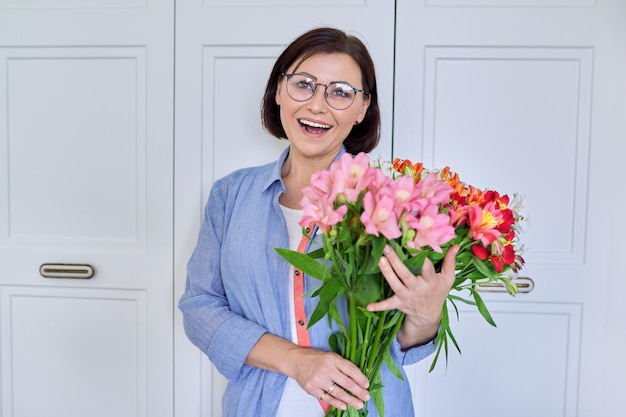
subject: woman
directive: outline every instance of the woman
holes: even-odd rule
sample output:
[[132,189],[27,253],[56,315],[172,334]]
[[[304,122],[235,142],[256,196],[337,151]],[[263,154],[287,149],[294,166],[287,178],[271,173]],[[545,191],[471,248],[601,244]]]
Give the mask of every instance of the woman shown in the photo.
[[[374,67],[368,51],[360,40],[336,29],[320,28],[303,34],[290,44],[278,58],[270,75],[262,105],[262,118],[265,129],[278,138],[286,138],[290,145],[275,162],[264,166],[239,170],[217,181],[211,190],[196,248],[189,262],[186,289],[179,306],[183,313],[186,332],[191,341],[203,351],[229,382],[223,399],[224,417],[321,416],[329,405],[344,410],[348,404],[359,409],[370,399],[367,379],[356,366],[329,350],[328,337],[334,330],[323,319],[307,330],[306,319],[314,309],[316,300],[306,294],[320,283],[297,272],[273,250],[279,246],[311,251],[316,245],[304,240],[299,226],[301,190],[308,185],[312,173],[326,168],[343,153],[370,152],[378,143],[380,123]],[[415,363],[434,351],[433,343],[440,321],[443,302],[453,282],[455,249],[448,252],[441,274],[435,273],[432,264],[426,264],[421,275],[415,276],[407,270],[393,251],[386,250],[379,267],[395,293],[392,298],[367,306],[373,311],[397,308],[407,315],[392,349],[392,356],[399,366]],[[408,382],[399,380],[383,366],[382,372],[387,417],[413,415]],[[369,404],[370,416],[376,416],[375,406]]]

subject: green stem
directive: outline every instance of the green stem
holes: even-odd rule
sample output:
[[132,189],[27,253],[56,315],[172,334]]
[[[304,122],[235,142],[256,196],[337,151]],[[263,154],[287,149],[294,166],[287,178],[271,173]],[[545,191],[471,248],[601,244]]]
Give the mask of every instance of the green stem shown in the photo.
[[[403,323],[405,314],[398,311],[398,314],[400,314],[400,318],[394,326],[390,333],[387,334],[387,338],[383,347],[382,352],[387,352],[390,348],[393,342]],[[374,366],[371,371],[371,377],[368,379],[371,381],[375,379],[382,365],[384,359],[384,355],[379,355]]]
[[356,304],[356,300],[351,294],[349,297],[349,318],[350,322],[349,324],[350,346],[350,351],[349,360],[354,364],[356,359],[357,335],[357,323]]
[[386,322],[386,317],[388,313],[388,310],[385,310],[380,314],[374,339],[371,345],[372,347],[368,356],[367,364],[369,369],[371,369],[371,365],[375,360],[375,359],[379,350],[377,347],[380,341]]
[[369,345],[369,340],[371,331],[372,323],[372,317],[368,315],[367,321],[364,340],[361,352],[361,357],[359,363],[359,369],[363,371],[364,371],[365,361],[366,357],[366,353],[368,349]]

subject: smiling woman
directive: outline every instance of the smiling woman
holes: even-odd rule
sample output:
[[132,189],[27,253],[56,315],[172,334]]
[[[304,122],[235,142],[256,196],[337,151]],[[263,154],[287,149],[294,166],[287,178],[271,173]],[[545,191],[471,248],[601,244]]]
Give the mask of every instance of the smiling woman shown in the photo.
[[[304,297],[317,287],[317,281],[290,266],[273,248],[288,248],[306,253],[318,249],[320,243],[303,237],[298,223],[303,214],[300,202],[303,189],[311,184],[311,174],[323,172],[345,153],[370,152],[378,144],[380,123],[374,66],[368,51],[359,39],[333,28],[319,28],[303,34],[288,46],[278,58],[270,74],[262,104],[263,124],[269,133],[289,141],[289,146],[274,163],[239,170],[217,181],[211,190],[196,248],[189,262],[186,289],[180,302],[186,333],[229,381],[223,401],[224,417],[291,416],[322,417],[331,405],[337,410],[362,410],[362,415],[377,416],[377,411],[370,405],[369,380],[356,366],[330,350],[329,339],[339,328],[323,320],[308,327],[307,321],[319,301],[318,297]],[[413,299],[429,300],[418,305],[406,306],[407,319],[402,326],[402,339],[394,340],[391,351],[398,368],[419,361],[434,351],[433,340],[440,321],[441,308],[452,276],[429,276],[428,286],[389,254],[390,267],[385,278],[397,280],[396,274],[415,281]],[[400,380],[384,365],[381,372],[388,415],[413,415],[408,379]],[[246,242],[245,257],[241,256],[242,242]]]

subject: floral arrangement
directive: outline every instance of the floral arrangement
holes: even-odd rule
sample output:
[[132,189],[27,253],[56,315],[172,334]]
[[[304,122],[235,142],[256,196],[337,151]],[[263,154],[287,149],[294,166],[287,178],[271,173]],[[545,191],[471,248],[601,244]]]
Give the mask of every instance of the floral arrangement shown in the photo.
[[[332,349],[358,366],[370,381],[370,393],[379,414],[384,416],[384,407],[380,369],[384,362],[393,374],[402,380],[402,375],[388,352],[405,315],[397,310],[370,312],[366,309],[367,304],[389,298],[393,293],[379,269],[378,262],[386,245],[390,245],[414,274],[419,274],[425,259],[429,257],[438,272],[447,249],[454,245],[460,245],[456,258],[456,279],[443,306],[440,329],[434,342],[436,351],[429,371],[434,369],[442,349],[447,362],[450,341],[460,353],[459,346],[450,328],[449,304],[454,307],[458,319],[457,301],[476,307],[487,322],[496,325],[476,288],[480,284],[501,282],[512,295],[518,291],[511,279],[524,263],[518,243],[521,203],[517,197],[512,199],[493,190],[484,191],[460,181],[459,176],[448,168],[436,171],[426,170],[421,163],[414,164],[407,160],[395,159],[392,164],[375,161],[372,165],[367,154],[361,153],[355,156],[345,153],[327,169],[312,174],[310,186],[304,189],[301,204],[304,214],[299,225],[305,227],[313,222],[322,233],[322,247],[315,252],[304,254],[284,249],[275,250],[299,270],[321,281],[321,286],[310,296],[319,297],[319,303],[309,319],[309,327],[324,317],[338,325],[340,331],[332,335],[329,342]],[[367,407],[357,411],[350,406],[346,412],[330,408],[326,416],[367,416]],[[337,304],[340,299],[346,299],[348,322],[344,323]],[[458,295],[463,291],[469,292],[469,298]]]

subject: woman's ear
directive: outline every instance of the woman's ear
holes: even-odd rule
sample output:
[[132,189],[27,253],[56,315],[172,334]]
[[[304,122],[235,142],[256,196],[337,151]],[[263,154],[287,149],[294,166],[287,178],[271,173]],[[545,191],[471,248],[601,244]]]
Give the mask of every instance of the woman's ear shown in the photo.
[[281,104],[281,87],[282,83],[278,82],[277,89],[276,87],[275,101],[278,106],[282,105]]
[[361,107],[358,113],[354,124],[356,125],[362,122],[365,117],[368,107],[369,109],[370,102],[370,98],[368,95],[367,97],[363,99],[363,104],[362,102]]

